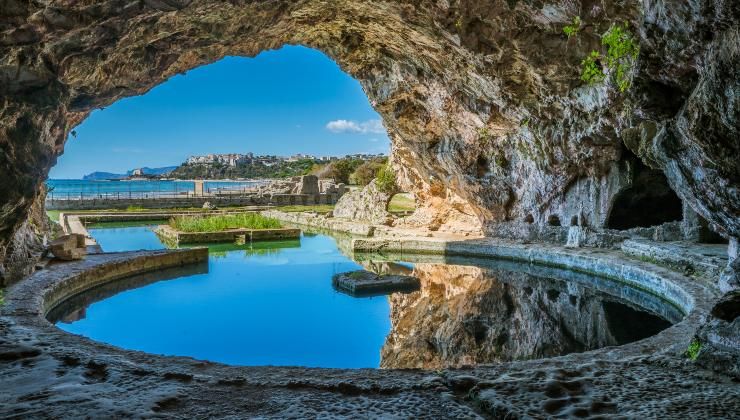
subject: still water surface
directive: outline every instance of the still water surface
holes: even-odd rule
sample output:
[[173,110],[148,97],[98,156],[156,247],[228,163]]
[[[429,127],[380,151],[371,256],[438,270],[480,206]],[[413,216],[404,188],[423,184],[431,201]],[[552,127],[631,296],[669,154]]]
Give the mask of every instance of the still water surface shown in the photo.
[[[121,347],[166,355],[179,355],[237,365],[287,365],[350,368],[368,367],[437,369],[441,367],[553,356],[631,342],[657,333],[683,316],[676,308],[658,298],[625,285],[572,272],[500,261],[404,256],[405,264],[389,257],[369,257],[358,263],[343,254],[332,236],[304,234],[299,241],[265,242],[242,246],[223,244],[210,246],[208,264],[141,275],[96,289],[71,299],[50,313],[49,318],[64,330]],[[421,280],[421,290],[413,293],[357,298],[337,292],[331,285],[332,274],[361,268],[414,275]],[[147,226],[109,228],[90,228],[91,233],[106,251],[165,248]]]

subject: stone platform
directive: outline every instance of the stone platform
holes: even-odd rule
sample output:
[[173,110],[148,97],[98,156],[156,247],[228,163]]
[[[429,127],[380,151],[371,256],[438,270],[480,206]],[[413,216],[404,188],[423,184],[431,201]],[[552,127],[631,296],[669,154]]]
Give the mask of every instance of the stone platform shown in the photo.
[[379,275],[369,271],[361,270],[356,271],[339,273],[332,277],[332,281],[334,288],[344,293],[357,297],[386,295],[395,292],[411,292],[419,289],[420,285],[419,279],[412,276],[402,275]]

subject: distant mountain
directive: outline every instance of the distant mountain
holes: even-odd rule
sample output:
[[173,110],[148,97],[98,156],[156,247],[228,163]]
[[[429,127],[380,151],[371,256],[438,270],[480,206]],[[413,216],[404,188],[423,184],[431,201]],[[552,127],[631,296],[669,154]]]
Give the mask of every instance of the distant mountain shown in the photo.
[[[130,170],[125,174],[119,174],[107,172],[102,172],[98,171],[83,176],[82,180],[98,180],[121,179],[131,176],[134,170]],[[155,176],[163,175],[174,170],[178,168],[178,166],[170,166],[166,167],[153,168],[145,167],[141,168],[145,175],[157,175]]]
[[120,179],[127,177],[129,175],[123,174],[118,174],[106,172],[93,172],[82,177],[83,180],[90,180],[92,181],[97,180]]

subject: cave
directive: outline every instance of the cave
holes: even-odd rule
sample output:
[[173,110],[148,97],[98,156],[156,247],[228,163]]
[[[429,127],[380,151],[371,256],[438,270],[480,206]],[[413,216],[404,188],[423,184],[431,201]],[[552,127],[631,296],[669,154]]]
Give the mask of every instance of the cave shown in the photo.
[[670,187],[664,174],[659,171],[642,168],[635,177],[631,186],[616,195],[606,222],[606,227],[611,229],[624,230],[640,227],[650,227],[681,220],[683,209],[682,201]]
[[[740,235],[738,96],[739,89],[737,40],[740,12],[735,3],[700,0],[688,8],[684,0],[587,2],[326,0],[285,1],[155,0],[94,2],[5,0],[0,7],[0,194],[0,276],[12,300],[1,309],[2,350],[2,388],[12,390],[15,404],[0,404],[0,415],[60,417],[76,411],[90,417],[227,416],[248,408],[265,415],[308,417],[350,416],[527,417],[618,414],[627,417],[720,417],[738,411],[738,393],[737,348],[718,347],[737,338],[715,339],[720,318],[712,319],[707,306],[738,286],[737,242]],[[174,76],[230,56],[249,57],[287,45],[300,45],[324,52],[361,85],[393,141],[390,162],[401,190],[414,194],[417,208],[401,227],[459,236],[459,247],[518,235],[512,253],[532,248],[525,261],[547,247],[558,247],[561,255],[579,251],[564,249],[560,226],[571,214],[559,208],[574,177],[588,177],[597,183],[607,180],[610,169],[624,161],[625,146],[642,165],[615,196],[599,194],[607,215],[603,227],[621,230],[681,220],[681,204],[689,204],[722,238],[729,238],[729,262],[718,270],[723,274],[701,284],[682,283],[700,298],[681,296],[688,317],[677,329],[625,354],[618,351],[508,364],[503,378],[499,369],[482,366],[458,371],[371,371],[254,367],[238,370],[180,357],[174,364],[150,354],[137,353],[127,360],[108,358],[109,366],[101,364],[96,355],[113,349],[85,340],[89,352],[78,352],[79,337],[56,335],[43,321],[26,328],[17,325],[45,310],[17,297],[35,285],[54,282],[61,268],[38,263],[48,251],[49,229],[44,210],[44,182],[75,128],[94,111],[127,97],[141,95]],[[600,59],[609,52],[602,35],[619,24],[638,48],[624,59],[629,71],[606,72],[585,83],[583,62],[593,50]],[[24,368],[61,383],[25,393],[32,385]],[[502,156],[509,162],[489,174],[482,156]],[[570,262],[622,252],[610,242],[604,248]],[[507,225],[507,215],[525,215],[526,230]],[[698,354],[683,354],[690,336],[702,341]],[[76,370],[73,374],[55,377],[60,366]],[[666,390],[681,390],[677,399],[664,399]],[[562,29],[578,21],[573,37]],[[597,195],[585,190],[579,198],[591,201]],[[132,390],[139,377],[150,386]],[[683,273],[671,272],[673,278],[690,281]],[[696,386],[676,386],[684,378]],[[472,398],[450,398],[463,392]],[[444,248],[445,259],[455,250]]]
[[554,214],[547,217],[547,223],[549,226],[553,226],[556,227],[561,226],[561,222],[559,216]]

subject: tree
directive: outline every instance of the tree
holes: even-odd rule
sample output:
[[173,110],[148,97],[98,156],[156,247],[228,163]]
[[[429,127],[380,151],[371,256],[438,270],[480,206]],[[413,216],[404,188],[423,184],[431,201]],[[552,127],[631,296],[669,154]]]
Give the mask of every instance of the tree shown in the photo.
[[376,177],[378,172],[386,163],[387,159],[385,157],[380,159],[373,159],[363,163],[357,167],[350,177],[352,183],[364,186],[368,184]]
[[397,183],[396,174],[391,165],[386,163],[379,170],[376,177],[376,184],[379,190],[389,194],[393,194],[398,191],[398,187]]
[[330,177],[334,179],[335,182],[349,184],[350,176],[355,170],[359,166],[364,162],[362,160],[349,158],[346,158],[330,163],[328,172]]

